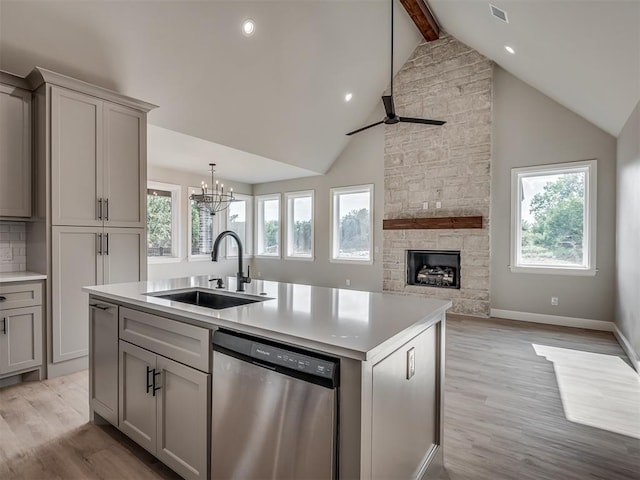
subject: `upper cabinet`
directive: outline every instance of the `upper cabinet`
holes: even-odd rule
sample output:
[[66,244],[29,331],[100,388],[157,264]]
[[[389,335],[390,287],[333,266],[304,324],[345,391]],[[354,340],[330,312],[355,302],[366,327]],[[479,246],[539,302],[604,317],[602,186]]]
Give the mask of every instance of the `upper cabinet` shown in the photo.
[[51,86],[51,136],[52,224],[74,226],[144,227],[145,217],[144,192],[146,161],[146,113],[58,86]]
[[31,217],[31,92],[17,87],[0,83],[0,217]]

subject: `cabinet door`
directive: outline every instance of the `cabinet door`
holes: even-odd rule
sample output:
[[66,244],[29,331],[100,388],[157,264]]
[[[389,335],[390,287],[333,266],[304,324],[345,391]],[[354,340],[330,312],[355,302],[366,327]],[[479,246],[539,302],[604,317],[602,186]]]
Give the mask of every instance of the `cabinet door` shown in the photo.
[[52,227],[52,274],[51,278],[52,292],[52,333],[51,331],[53,362],[55,363],[87,355],[89,334],[87,318],[89,318],[88,295],[81,290],[83,286],[97,285],[102,284],[102,257],[99,253],[101,249],[99,239],[103,229],[87,227]]
[[[119,341],[119,427],[121,431],[150,452],[155,455],[156,451],[156,399],[150,387],[156,367],[156,355],[150,352],[123,341]],[[182,404],[183,411],[188,411],[192,409],[190,404]]]
[[36,367],[42,364],[42,306],[37,306],[7,310],[0,313],[0,374],[4,374],[22,370],[32,367]]
[[118,422],[118,306],[99,301],[91,301],[90,306],[89,328],[90,334],[89,381],[90,407],[96,413],[117,426]]
[[10,216],[27,217],[31,216],[31,93],[25,90],[5,85],[0,85],[0,216]]
[[103,262],[104,260],[104,284],[141,281],[146,279],[146,235],[144,229],[119,228],[105,228],[103,237],[104,241]]
[[126,107],[104,102],[104,174],[103,183],[105,202],[105,225],[121,227],[144,227],[146,219],[146,114]]
[[103,197],[102,184],[103,155],[102,136],[102,101],[93,97],[53,86],[51,96],[51,162],[52,225],[73,225],[96,226],[102,225],[98,202]]
[[160,460],[186,479],[208,479],[208,429],[210,416],[208,400],[211,376],[163,357],[157,356],[157,368],[161,375],[161,388],[157,393],[158,423],[157,456]]

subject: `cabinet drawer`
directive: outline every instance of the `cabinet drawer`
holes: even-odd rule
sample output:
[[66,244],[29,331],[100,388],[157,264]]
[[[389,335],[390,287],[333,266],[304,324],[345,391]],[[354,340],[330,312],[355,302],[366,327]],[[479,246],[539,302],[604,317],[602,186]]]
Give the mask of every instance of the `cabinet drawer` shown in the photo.
[[210,337],[210,330],[154,315],[127,308],[121,306],[119,314],[119,335],[121,339],[179,362],[209,373],[211,364],[210,359],[211,352]]
[[42,285],[39,283],[18,282],[12,283],[0,284],[0,310],[3,310],[41,305],[42,303]]

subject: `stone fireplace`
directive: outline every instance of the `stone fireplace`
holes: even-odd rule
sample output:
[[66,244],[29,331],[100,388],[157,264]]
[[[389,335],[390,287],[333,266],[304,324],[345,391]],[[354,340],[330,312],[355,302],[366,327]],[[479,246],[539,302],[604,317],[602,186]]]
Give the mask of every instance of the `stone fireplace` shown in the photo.
[[[383,259],[383,290],[388,291],[431,296],[453,300],[452,312],[488,317],[490,310],[490,189],[492,133],[491,124],[493,76],[493,63],[478,53],[445,33],[438,41],[420,44],[394,79],[394,99],[399,115],[447,120],[443,127],[403,124],[385,127],[385,219],[408,219],[445,217],[483,216],[482,228],[406,229],[384,230]],[[460,251],[459,288],[434,288],[407,282],[407,250]]]

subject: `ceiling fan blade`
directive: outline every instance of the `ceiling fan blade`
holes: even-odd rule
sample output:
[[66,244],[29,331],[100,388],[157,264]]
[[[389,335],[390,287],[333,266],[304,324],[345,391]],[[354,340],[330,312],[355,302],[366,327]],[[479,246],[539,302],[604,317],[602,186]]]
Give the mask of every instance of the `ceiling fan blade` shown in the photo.
[[447,122],[446,121],[427,119],[416,118],[406,117],[399,117],[400,122],[411,123],[425,124],[434,125],[439,125],[437,126],[443,125]]
[[358,129],[353,131],[346,134],[348,136],[355,134],[370,128],[381,124],[385,122],[382,121],[381,121],[374,123],[364,127]]
[[387,117],[391,118],[395,117],[395,111],[394,104],[392,96],[382,96],[382,99]]

